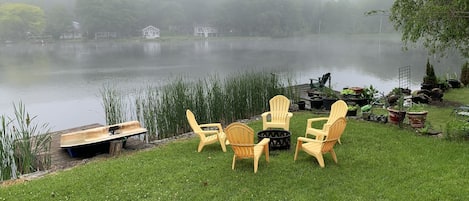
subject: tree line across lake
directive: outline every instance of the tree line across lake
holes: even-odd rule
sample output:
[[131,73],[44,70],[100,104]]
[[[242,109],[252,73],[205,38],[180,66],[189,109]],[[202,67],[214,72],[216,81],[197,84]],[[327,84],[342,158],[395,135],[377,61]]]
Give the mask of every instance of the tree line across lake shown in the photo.
[[253,0],[249,1],[229,0],[123,0],[115,1],[93,0],[55,0],[45,1],[23,0],[10,1],[0,0],[0,40],[22,40],[32,35],[48,35],[58,39],[62,33],[78,29],[87,37],[93,38],[95,32],[115,32],[120,37],[131,37],[141,35],[141,29],[149,25],[157,26],[163,34],[171,35],[192,34],[194,24],[208,24],[217,28],[221,34],[232,36],[262,36],[285,37],[319,33],[364,33],[390,32],[394,29],[385,15],[364,15],[368,10],[382,9],[389,10],[393,2],[392,0],[381,1],[369,0],[341,0],[337,1],[329,0]]

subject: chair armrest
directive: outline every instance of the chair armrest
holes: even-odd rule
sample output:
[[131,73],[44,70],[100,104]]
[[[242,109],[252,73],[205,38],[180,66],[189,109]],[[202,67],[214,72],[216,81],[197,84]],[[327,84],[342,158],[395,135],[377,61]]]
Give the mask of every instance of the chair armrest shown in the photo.
[[216,127],[219,131],[222,131],[223,130],[221,124],[219,123],[209,123],[207,124],[200,124],[199,127],[204,128],[212,128]]
[[308,142],[318,143],[322,143],[323,142],[318,140],[302,137],[298,137],[297,141]]
[[267,122],[267,116],[271,114],[270,110],[269,112],[265,112],[261,114],[261,115],[263,122]]
[[316,137],[318,136],[322,136],[326,137],[328,134],[329,133],[321,130],[315,130],[315,133],[311,132],[306,132],[305,137],[309,136],[307,135],[312,135]]
[[200,132],[198,132],[206,136],[209,135],[219,134],[218,133],[220,132],[217,130],[203,130]]
[[311,118],[307,119],[307,122],[310,123],[320,121],[326,121],[330,118],[328,117],[318,117],[316,118]]
[[320,117],[316,118],[313,118],[307,119],[307,128],[312,128],[312,123],[315,122],[326,121],[330,118],[326,117]]
[[263,139],[257,144],[256,145],[256,146],[260,146],[269,145],[267,144],[271,141],[270,140],[269,138],[265,138]]

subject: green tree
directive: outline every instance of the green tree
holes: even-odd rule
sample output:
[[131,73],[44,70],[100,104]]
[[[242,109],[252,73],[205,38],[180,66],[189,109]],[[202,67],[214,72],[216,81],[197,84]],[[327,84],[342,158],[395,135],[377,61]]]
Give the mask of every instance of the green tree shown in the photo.
[[433,65],[431,64],[430,63],[429,59],[427,59],[426,70],[426,75],[424,76],[423,83],[428,85],[432,87],[436,87],[437,83],[437,78],[434,69]]
[[321,13],[322,22],[322,26],[321,31],[324,32],[342,32],[351,33],[355,32],[354,28],[356,27],[356,21],[357,23],[356,17],[361,15],[353,12],[357,10],[354,4],[346,0],[340,0],[338,1],[334,1],[326,2]]
[[0,4],[0,38],[3,40],[15,40],[26,39],[28,35],[37,35],[42,34],[45,26],[45,17],[44,13],[42,9],[36,6],[26,4],[18,3],[7,3],[3,4]]
[[226,30],[233,30],[235,34],[256,36],[290,36],[303,31],[308,30],[304,18],[305,16],[301,6],[306,4],[299,0],[292,0],[288,1],[280,0],[262,0],[242,1],[232,0],[224,3],[220,10],[222,10],[221,17],[218,21],[218,25],[225,25]]
[[115,32],[122,36],[129,36],[136,32],[140,28],[137,23],[138,13],[137,5],[142,2],[141,0],[137,1],[131,0],[115,0],[111,1],[107,0],[77,0],[75,11],[83,30],[90,34],[89,37],[93,37],[95,32]]
[[406,48],[409,43],[416,43],[422,39],[424,45],[429,51],[429,53],[439,53],[442,57],[447,50],[454,48],[458,49],[464,57],[469,57],[469,4],[467,0],[396,0],[392,6],[390,18],[396,29],[402,31],[402,39]]
[[165,28],[166,28],[172,25],[183,25],[188,23],[184,20],[186,20],[185,11],[182,5],[179,3],[171,1],[167,1],[169,2],[161,2],[161,4],[156,13],[158,13],[159,25]]
[[46,22],[45,33],[48,34],[52,35],[54,38],[58,39],[62,33],[66,32],[67,31],[73,30],[72,21],[73,23],[73,18],[71,13],[63,6],[56,6],[47,11],[46,12]]

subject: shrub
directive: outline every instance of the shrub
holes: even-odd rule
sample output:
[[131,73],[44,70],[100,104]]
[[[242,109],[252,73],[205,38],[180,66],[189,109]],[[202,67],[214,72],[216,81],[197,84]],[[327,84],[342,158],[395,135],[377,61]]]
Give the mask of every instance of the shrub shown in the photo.
[[469,135],[469,122],[458,120],[454,120],[447,122],[446,125],[445,139],[454,141],[458,141],[466,139]]
[[436,86],[437,84],[437,78],[435,74],[433,64],[432,66],[427,58],[426,71],[426,75],[425,75],[423,80],[423,84],[427,84],[432,86]]
[[460,80],[465,86],[469,84],[469,62],[467,62],[462,66],[461,71]]

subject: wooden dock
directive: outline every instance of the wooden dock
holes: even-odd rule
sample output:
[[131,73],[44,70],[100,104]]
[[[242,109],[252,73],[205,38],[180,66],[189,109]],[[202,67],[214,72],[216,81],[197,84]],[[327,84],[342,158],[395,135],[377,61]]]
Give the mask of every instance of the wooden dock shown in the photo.
[[305,101],[306,104],[305,107],[308,110],[312,109],[310,104],[311,104],[309,100],[311,100],[311,99],[308,95],[308,91],[311,89],[309,84],[301,84],[296,86],[298,90],[300,93],[300,100]]

